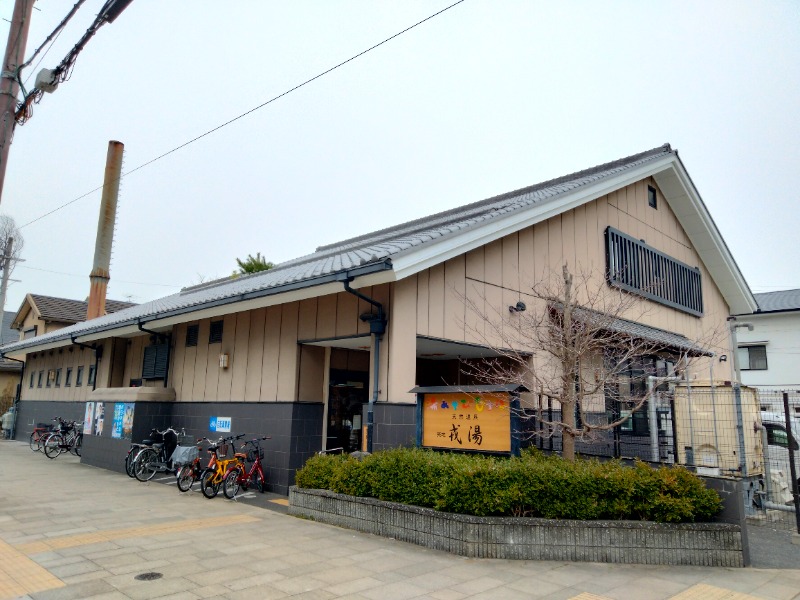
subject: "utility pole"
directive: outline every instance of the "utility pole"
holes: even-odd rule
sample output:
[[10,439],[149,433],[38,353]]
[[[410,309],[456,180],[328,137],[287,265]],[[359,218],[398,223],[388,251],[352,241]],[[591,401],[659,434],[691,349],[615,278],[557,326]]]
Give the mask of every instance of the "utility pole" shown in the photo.
[[11,268],[13,249],[14,239],[13,237],[9,237],[6,242],[2,258],[2,269],[3,267],[2,281],[0,284],[0,313],[1,315],[5,308],[6,294]]
[[19,86],[17,69],[24,61],[26,46],[34,0],[15,0],[15,4],[2,66],[2,75],[0,79],[0,201],[1,201],[8,158],[16,121],[15,116]]

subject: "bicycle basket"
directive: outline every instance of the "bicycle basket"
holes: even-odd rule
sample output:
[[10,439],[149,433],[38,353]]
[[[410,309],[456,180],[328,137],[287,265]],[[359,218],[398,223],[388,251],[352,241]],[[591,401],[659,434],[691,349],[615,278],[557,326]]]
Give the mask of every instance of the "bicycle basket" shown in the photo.
[[257,455],[259,459],[264,459],[264,452],[263,448],[259,447],[257,449],[253,448],[248,451],[247,458],[248,462],[255,462]]
[[190,464],[199,456],[199,452],[197,446],[177,446],[172,455],[170,460],[175,464]]

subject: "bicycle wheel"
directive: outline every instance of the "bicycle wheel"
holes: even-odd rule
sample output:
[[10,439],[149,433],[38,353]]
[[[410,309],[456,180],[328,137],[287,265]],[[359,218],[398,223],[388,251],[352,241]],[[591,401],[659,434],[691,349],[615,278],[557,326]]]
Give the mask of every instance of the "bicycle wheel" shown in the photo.
[[41,450],[41,441],[42,437],[41,433],[37,431],[33,431],[30,435],[29,444],[32,451],[36,452]]
[[83,434],[77,434],[70,445],[69,450],[70,452],[79,457],[81,456],[81,452],[82,444]]
[[249,486],[252,488],[257,489],[260,494],[266,491],[266,482],[257,471],[251,479]]
[[239,468],[233,468],[225,477],[223,483],[223,492],[226,498],[230,499],[234,499],[241,487],[240,480],[243,474]]
[[42,444],[45,456],[51,459],[56,458],[61,452],[61,446],[64,442],[60,433],[52,433],[44,439]]
[[134,465],[135,467],[135,460],[138,449],[134,448],[131,448],[126,456],[125,461],[125,470],[127,475],[132,478],[135,478]]
[[177,477],[176,475],[178,489],[182,492],[188,492],[191,488],[195,480],[192,465],[184,465],[178,472]]
[[157,471],[152,465],[157,461],[157,454],[155,450],[151,448],[144,448],[136,457],[134,467],[134,473],[137,480],[143,482],[148,481],[153,478]]
[[216,471],[212,469],[205,469],[201,475],[200,480],[202,493],[205,497],[210,499],[215,497],[218,493],[220,485],[219,483],[213,483],[216,473]]

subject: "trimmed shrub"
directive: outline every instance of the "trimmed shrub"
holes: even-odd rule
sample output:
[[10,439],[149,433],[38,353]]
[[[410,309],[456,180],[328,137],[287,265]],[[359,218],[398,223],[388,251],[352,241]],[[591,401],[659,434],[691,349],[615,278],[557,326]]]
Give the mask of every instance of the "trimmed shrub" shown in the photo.
[[547,456],[535,451],[527,451],[517,458],[439,452],[414,448],[400,448],[381,452],[359,459],[346,456],[313,456],[296,475],[296,483],[301,488],[326,489],[339,493],[434,508],[442,511],[481,516],[529,516],[555,519],[610,520],[630,519],[663,522],[687,522],[708,520],[721,510],[721,501],[716,492],[705,487],[701,479],[682,467],[652,468],[638,460],[632,468],[616,461],[578,460],[572,463],[555,456]]

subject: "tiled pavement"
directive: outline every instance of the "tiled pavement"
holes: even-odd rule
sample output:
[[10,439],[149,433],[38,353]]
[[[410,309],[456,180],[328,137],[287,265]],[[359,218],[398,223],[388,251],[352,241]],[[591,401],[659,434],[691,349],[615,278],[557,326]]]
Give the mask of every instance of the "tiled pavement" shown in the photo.
[[[204,598],[394,599],[427,598],[439,600],[541,598],[567,600],[748,600],[752,598],[800,600],[800,569],[732,569],[470,559],[287,516],[280,505],[260,497],[243,502],[205,499],[198,491],[180,494],[174,486],[135,482],[124,475],[84,466],[72,455],[50,460],[19,442],[1,442],[0,451],[0,573],[0,600],[19,597],[41,600],[187,599]],[[149,573],[161,574],[156,580],[136,579]]]

